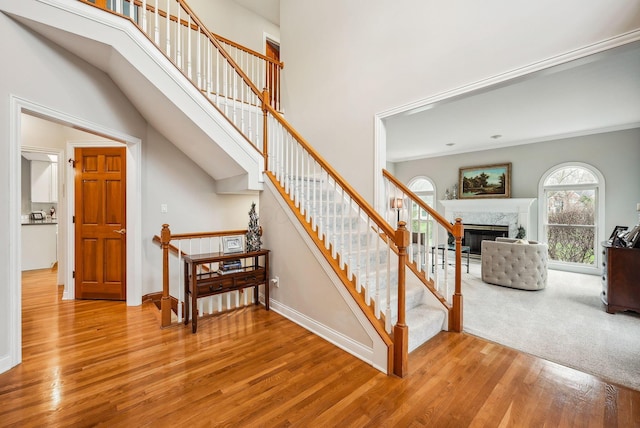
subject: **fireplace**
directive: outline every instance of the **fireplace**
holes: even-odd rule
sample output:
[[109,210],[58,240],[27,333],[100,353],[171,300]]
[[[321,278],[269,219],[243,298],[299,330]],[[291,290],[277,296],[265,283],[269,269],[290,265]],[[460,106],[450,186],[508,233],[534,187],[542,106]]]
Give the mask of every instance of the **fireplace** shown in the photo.
[[515,237],[519,232],[518,227],[522,226],[526,232],[526,238],[535,240],[538,233],[537,228],[535,199],[527,198],[499,198],[494,199],[467,199],[445,200],[439,201],[445,209],[444,216],[452,224],[456,218],[461,218],[465,231],[463,238],[464,245],[469,245],[471,254],[480,255],[482,240],[494,240],[498,236]]
[[505,225],[492,225],[470,224],[464,224],[464,228],[463,245],[470,246],[470,254],[481,255],[481,244],[482,240],[495,240],[496,237],[508,237],[509,233],[509,226]]

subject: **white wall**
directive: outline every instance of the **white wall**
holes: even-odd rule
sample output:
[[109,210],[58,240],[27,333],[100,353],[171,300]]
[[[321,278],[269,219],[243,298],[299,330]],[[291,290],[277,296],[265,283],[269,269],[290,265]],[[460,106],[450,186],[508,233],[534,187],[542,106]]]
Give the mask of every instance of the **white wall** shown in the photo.
[[[10,97],[14,96],[103,128],[139,138],[142,142],[142,231],[143,237],[142,260],[145,267],[160,259],[159,250],[149,244],[152,236],[159,232],[162,222],[170,223],[176,232],[218,228],[231,229],[245,228],[248,222],[248,212],[253,196],[215,196],[215,182],[198,167],[153,130],[106,74],[22,27],[0,13],[0,57],[11,60],[11,67],[0,68],[0,200],[9,201],[11,176],[19,167],[10,156],[11,149],[19,155],[19,147],[11,147],[21,136],[11,136],[10,131],[11,116],[17,112],[10,112]],[[12,278],[15,267],[10,265],[10,255],[18,250],[5,245],[0,246],[0,367],[5,368],[14,351],[11,347],[11,321],[16,311],[10,305],[12,290],[19,289],[19,278]],[[17,201],[0,205],[0,242],[9,243],[11,230],[10,218],[20,221],[20,181],[16,180]],[[143,269],[143,294],[162,289],[155,273]],[[160,216],[160,203],[168,203],[170,213]],[[68,129],[60,132],[67,138],[74,139],[77,133]],[[37,145],[38,136],[24,135],[30,145]],[[177,176],[171,171],[174,166],[185,170],[185,176]],[[237,215],[241,207],[243,215]]]
[[[403,183],[408,183],[411,178],[421,175],[430,177],[437,186],[437,200],[444,199],[444,192],[458,182],[459,167],[512,162],[512,198],[537,198],[539,181],[543,174],[556,165],[566,162],[581,162],[594,166],[605,176],[605,234],[607,238],[615,225],[625,225],[630,226],[638,223],[636,205],[640,200],[640,128],[628,130],[597,134],[533,144],[516,146],[499,149],[395,163],[394,168],[395,174]],[[444,212],[443,207],[439,204],[439,211]]]
[[304,327],[372,365],[382,371],[386,372],[387,350],[382,340],[330,267],[318,250],[309,246],[310,238],[288,208],[283,208],[280,196],[269,181],[260,196],[260,224],[264,227],[263,246],[271,250],[270,277],[279,277],[280,287],[271,286],[270,291],[271,308]]
[[281,58],[284,62],[282,97],[288,120],[364,196],[372,202],[374,181],[379,178],[379,171],[374,171],[374,114],[395,107],[426,98],[586,46],[640,27],[640,0],[617,1],[597,0],[586,2],[580,0],[521,2],[506,0],[471,1],[423,0],[372,0],[365,3],[339,0],[281,0]]
[[265,50],[264,34],[267,34],[278,40],[280,35],[279,27],[262,17],[231,0],[188,0],[189,6],[211,32],[231,40],[255,51],[264,54]]
[[[162,253],[158,245],[152,243],[152,236],[160,235],[162,224],[169,224],[172,233],[181,233],[246,229],[249,221],[248,214],[252,201],[258,202],[258,195],[219,195],[215,193],[215,181],[165,138],[149,126],[143,146],[142,167],[142,188],[143,284],[142,295],[162,290]],[[161,204],[167,204],[167,213],[161,213]]]

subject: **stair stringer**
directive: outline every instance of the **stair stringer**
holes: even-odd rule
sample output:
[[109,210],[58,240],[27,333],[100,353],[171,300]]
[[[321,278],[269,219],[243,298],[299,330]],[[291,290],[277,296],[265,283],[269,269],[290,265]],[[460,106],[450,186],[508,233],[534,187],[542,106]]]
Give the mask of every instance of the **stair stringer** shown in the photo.
[[151,41],[133,23],[126,19],[75,0],[22,0],[18,1],[0,1],[0,10],[26,26],[104,72],[112,79],[146,120],[156,129],[219,183],[218,193],[243,193],[262,190],[263,155],[241,133]]
[[[280,287],[276,288],[272,286],[270,304],[272,309],[289,319],[385,373],[390,374],[389,364],[393,348],[392,343],[387,343],[360,307],[326,259],[276,187],[270,180],[266,179],[265,189],[260,195],[260,221],[264,231],[264,245],[272,251],[270,277],[279,276]],[[332,299],[332,304],[321,307],[320,300]],[[297,252],[291,249],[303,245],[308,252],[297,249]],[[305,263],[299,263],[299,259],[303,259]]]

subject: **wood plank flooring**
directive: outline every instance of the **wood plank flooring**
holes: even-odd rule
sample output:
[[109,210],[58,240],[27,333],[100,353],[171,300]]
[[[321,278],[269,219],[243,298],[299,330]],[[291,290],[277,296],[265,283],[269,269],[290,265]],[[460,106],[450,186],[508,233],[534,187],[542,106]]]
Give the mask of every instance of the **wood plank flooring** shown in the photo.
[[61,292],[51,271],[36,271],[23,274],[23,363],[0,376],[0,426],[38,427],[137,426],[322,427],[640,427],[640,392],[613,385],[589,375],[465,334],[443,333],[411,354],[407,379],[389,377],[271,311],[256,306],[202,320],[195,336],[187,326],[160,330],[159,313],[153,303],[131,308],[120,302],[92,301],[60,301]]

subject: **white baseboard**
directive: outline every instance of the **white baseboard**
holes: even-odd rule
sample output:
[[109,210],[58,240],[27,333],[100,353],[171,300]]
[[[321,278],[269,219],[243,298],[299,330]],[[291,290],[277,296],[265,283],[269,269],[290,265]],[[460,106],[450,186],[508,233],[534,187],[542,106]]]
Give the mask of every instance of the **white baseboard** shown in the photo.
[[12,359],[10,355],[6,355],[1,357],[0,358],[0,373],[3,373],[9,370],[13,367],[12,364]]
[[355,341],[339,332],[332,329],[281,303],[270,299],[270,309],[331,343],[349,353],[359,359],[371,365],[382,372],[386,373],[387,367],[379,367],[375,364],[373,359],[374,353],[373,349]]

